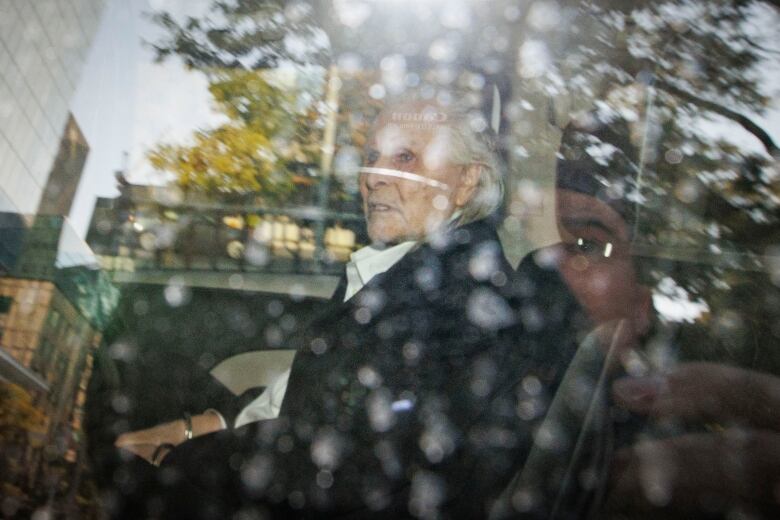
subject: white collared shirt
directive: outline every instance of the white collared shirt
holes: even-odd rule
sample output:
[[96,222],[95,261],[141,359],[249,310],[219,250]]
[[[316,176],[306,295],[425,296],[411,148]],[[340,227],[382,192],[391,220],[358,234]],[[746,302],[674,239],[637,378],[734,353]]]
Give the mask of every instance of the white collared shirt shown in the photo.
[[[345,302],[353,296],[378,274],[384,273],[404,257],[418,242],[412,241],[407,241],[385,249],[381,249],[373,246],[367,246],[350,254],[350,261],[346,267],[347,287],[344,298]],[[260,420],[278,417],[286,390],[290,374],[290,368],[277,377],[267,388],[264,392],[244,408],[236,418],[235,423],[236,428]]]
[[350,255],[350,262],[346,265],[347,288],[345,294],[344,301],[348,300],[377,275],[385,272],[405,256],[418,242],[412,241],[407,241],[385,249],[369,246],[364,247]]

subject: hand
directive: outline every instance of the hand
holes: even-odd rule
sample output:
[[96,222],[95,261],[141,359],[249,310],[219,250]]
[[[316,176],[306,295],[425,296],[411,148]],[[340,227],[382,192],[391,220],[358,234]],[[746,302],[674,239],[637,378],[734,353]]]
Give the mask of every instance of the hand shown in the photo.
[[[186,425],[184,420],[179,420],[163,423],[147,429],[124,433],[119,436],[115,442],[115,446],[135,454],[152,464],[158,465],[172,448],[187,440],[185,436]],[[215,412],[209,411],[192,417],[192,424],[193,438],[223,429],[221,418]]]
[[606,502],[609,512],[635,517],[670,518],[676,516],[688,518],[696,514],[723,515],[743,513],[774,516],[780,512],[780,378],[752,371],[715,363],[687,363],[665,376],[620,379],[613,384],[613,396],[618,403],[631,411],[647,415],[661,422],[677,421],[706,426],[701,433],[686,433],[658,440],[643,441],[618,452],[613,468],[610,493]]

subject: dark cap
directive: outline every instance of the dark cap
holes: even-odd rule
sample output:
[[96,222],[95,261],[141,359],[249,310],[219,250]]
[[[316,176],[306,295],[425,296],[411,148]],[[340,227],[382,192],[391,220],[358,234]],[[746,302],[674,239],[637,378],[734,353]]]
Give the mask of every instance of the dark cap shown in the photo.
[[629,226],[633,225],[636,205],[638,201],[639,151],[631,142],[629,124],[625,119],[613,114],[605,116],[596,112],[590,112],[586,116],[573,120],[564,130],[560,147],[557,155],[556,176],[556,188],[570,190],[591,196],[613,208],[624,218]]

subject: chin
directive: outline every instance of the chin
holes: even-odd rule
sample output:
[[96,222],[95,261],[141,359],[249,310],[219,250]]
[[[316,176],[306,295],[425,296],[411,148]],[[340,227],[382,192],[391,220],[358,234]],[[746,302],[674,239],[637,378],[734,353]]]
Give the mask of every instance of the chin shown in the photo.
[[406,240],[405,236],[401,233],[386,229],[369,229],[369,237],[374,245],[387,246],[396,244]]
[[369,236],[371,239],[372,245],[382,247],[395,245],[405,240],[403,238],[392,235],[384,235],[370,234]]
[[369,237],[374,244],[378,244],[391,245],[403,241],[404,234],[395,224],[388,222],[384,222],[378,219],[378,221],[368,223],[367,229]]

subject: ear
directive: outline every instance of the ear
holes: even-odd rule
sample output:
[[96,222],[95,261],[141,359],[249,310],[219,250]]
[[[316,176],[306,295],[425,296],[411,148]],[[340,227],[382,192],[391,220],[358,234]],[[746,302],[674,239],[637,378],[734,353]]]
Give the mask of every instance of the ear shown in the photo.
[[461,173],[460,180],[455,194],[454,201],[455,206],[459,208],[465,206],[473,197],[476,191],[483,168],[481,164],[473,163],[464,167]]

